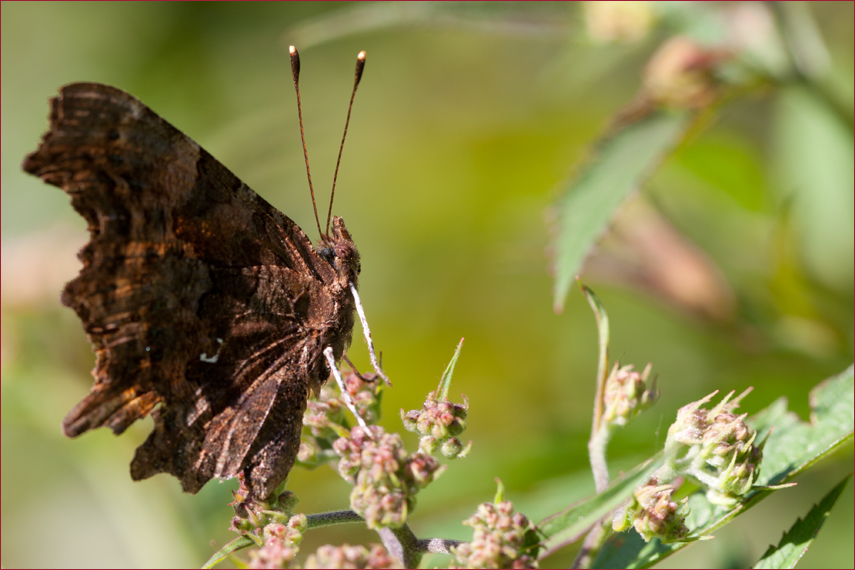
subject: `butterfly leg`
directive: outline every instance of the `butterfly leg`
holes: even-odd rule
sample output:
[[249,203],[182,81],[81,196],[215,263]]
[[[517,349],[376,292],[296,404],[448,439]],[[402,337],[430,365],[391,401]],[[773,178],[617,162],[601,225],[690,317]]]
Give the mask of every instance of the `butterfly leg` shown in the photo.
[[359,413],[351,396],[344,383],[335,361],[332,347],[328,347],[322,352],[325,356],[334,377],[340,389],[344,402],[353,414],[360,426],[366,430],[366,433],[370,433],[366,423]]
[[384,381],[387,385],[391,387],[391,383],[388,377],[382,370],[379,364],[375,351],[370,331],[361,301],[356,288],[353,283],[350,283],[350,289],[354,298],[355,305],[362,327],[367,345],[368,345],[370,360],[375,371]]

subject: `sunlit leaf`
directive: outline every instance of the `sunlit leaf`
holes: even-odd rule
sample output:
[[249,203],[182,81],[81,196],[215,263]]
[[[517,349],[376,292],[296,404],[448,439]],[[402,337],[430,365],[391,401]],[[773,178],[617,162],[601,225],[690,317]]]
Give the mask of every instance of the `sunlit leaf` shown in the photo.
[[819,504],[814,506],[803,520],[799,518],[794,525],[785,533],[777,546],[770,546],[758,562],[753,568],[793,568],[812,544],[839,497],[852,476],[850,475],[845,478],[826,495]]
[[638,466],[613,482],[605,491],[577,503],[539,523],[537,528],[546,538],[543,546],[545,556],[578,537],[597,522],[623,503],[632,493],[635,488],[648,479],[662,462],[658,459]]

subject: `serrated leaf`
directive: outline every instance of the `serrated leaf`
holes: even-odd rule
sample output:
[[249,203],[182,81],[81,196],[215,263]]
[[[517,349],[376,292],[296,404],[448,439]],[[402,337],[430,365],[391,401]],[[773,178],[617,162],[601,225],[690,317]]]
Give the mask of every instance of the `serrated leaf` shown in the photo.
[[544,555],[551,553],[581,534],[623,503],[632,494],[633,490],[649,478],[652,474],[661,464],[661,453],[660,456],[635,468],[617,479],[603,492],[581,501],[556,514],[545,519],[538,524],[538,529],[546,538],[543,545]]
[[761,471],[757,484],[764,485],[781,483],[791,479],[806,468],[851,439],[853,434],[853,391],[853,368],[849,367],[846,371],[815,386],[810,393],[811,423],[801,421],[796,414],[786,411],[786,399],[781,399],[751,418],[750,425],[757,430],[759,442],[769,432],[769,439],[765,448]]
[[566,185],[556,205],[556,230],[553,244],[555,273],[554,305],[557,312],[563,309],[564,300],[582,264],[595,242],[605,230],[616,209],[652,172],[683,136],[692,124],[691,115],[687,112],[657,110],[626,126],[599,142],[594,156]]
[[213,555],[211,557],[202,567],[204,569],[212,568],[232,554],[255,544],[251,539],[246,536],[239,536],[225,545]]
[[785,533],[777,546],[770,546],[758,562],[753,568],[793,568],[812,544],[839,497],[851,478],[851,474],[846,477],[825,496],[820,503],[812,508],[803,520],[798,518],[796,523]]
[[[811,392],[811,422],[803,422],[794,413],[787,411],[786,400],[781,398],[748,420],[749,425],[757,429],[759,441],[771,430],[764,452],[757,485],[780,484],[791,479],[806,468],[852,440],[853,434],[853,366],[847,370],[818,384]],[[647,568],[686,546],[688,543],[663,544],[655,539],[647,544],[633,532],[611,535],[594,560],[592,568]],[[759,488],[748,493],[741,503],[729,509],[712,505],[701,491],[689,496],[690,514],[685,522],[695,536],[708,535],[776,491]]]

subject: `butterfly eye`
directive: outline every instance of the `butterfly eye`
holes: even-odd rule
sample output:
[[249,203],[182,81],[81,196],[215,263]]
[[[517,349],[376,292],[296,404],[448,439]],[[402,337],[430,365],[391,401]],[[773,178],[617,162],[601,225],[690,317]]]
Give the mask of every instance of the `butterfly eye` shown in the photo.
[[348,261],[348,262],[355,257],[355,249],[352,245],[345,242],[340,242],[335,244],[334,248],[335,256],[340,259]]

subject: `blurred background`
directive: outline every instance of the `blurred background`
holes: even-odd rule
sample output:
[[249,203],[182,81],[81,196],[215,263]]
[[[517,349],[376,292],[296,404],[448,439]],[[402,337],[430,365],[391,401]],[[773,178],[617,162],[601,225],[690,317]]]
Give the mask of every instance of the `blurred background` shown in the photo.
[[[577,288],[572,291],[562,314],[553,313],[546,214],[563,184],[614,115],[638,93],[643,67],[662,42],[678,32],[704,35],[713,24],[755,42],[770,63],[787,58],[765,5],[638,3],[629,16],[569,3],[2,3],[2,565],[8,567],[197,567],[229,539],[233,481],[208,484],[197,496],[183,495],[176,479],[163,475],[135,484],[128,474],[134,450],[150,432],[151,420],[138,422],[119,439],[102,429],[70,441],[60,434],[60,420],[89,390],[94,358],[75,314],[59,304],[60,289],[80,268],[74,254],[87,240],[85,225],[64,194],[19,170],[47,128],[48,100],[64,83],[100,81],[130,92],[217,157],[252,188],[315,237],[287,53],[289,43],[301,50],[304,121],[319,203],[326,205],[358,51],[369,54],[345,149],[333,212],[344,217],[362,256],[361,292],[372,331],[394,388],[385,392],[383,426],[401,432],[398,410],[418,408],[439,379],[461,336],[466,339],[450,392],[455,400],[464,392],[472,404],[464,439],[474,441],[472,451],[423,492],[410,522],[417,536],[468,539],[472,531],[460,524],[483,501],[492,500],[498,476],[514,504],[534,521],[594,492],[586,454],[597,360],[595,319]],[[823,73],[819,92],[797,81],[763,82],[735,98],[663,163],[637,198],[626,204],[581,273],[610,312],[612,357],[641,368],[649,361],[660,378],[661,400],[614,439],[609,451],[613,476],[657,452],[678,407],[712,392],[756,388],[740,410],[754,413],[782,395],[805,421],[809,417],[808,393],[815,384],[851,364],[853,356],[853,4],[816,2],[797,6],[795,33],[804,34]],[[852,447],[801,475],[798,488],[778,493],[715,534],[718,539],[691,546],[665,561],[664,567],[743,567],[750,564],[852,468]],[[853,567],[851,484],[802,566]],[[289,485],[306,513],[347,508],[349,487],[330,467],[292,472]],[[353,525],[307,533],[304,554],[323,544],[379,542],[375,534]],[[367,370],[365,346],[356,330],[350,358]],[[668,285],[644,277],[651,267],[673,276]],[[573,547],[546,562],[561,568],[573,559]],[[632,231],[640,227],[660,237],[649,245]],[[439,555],[425,564],[448,564]],[[403,435],[413,450],[416,436]]]

